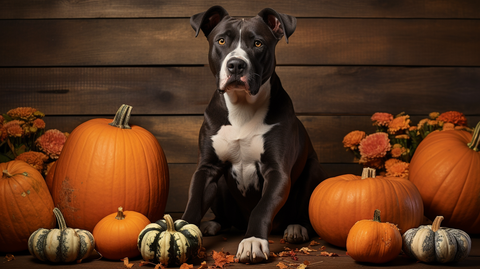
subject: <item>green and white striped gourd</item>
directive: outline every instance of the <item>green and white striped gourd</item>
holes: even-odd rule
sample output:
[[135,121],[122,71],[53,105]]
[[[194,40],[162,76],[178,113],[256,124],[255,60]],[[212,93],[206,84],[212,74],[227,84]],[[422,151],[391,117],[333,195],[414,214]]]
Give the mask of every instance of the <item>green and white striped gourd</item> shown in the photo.
[[183,220],[178,220],[174,222],[169,214],[164,215],[164,219],[148,225],[140,233],[137,242],[138,248],[144,260],[155,263],[160,263],[169,266],[178,266],[186,262],[188,259],[197,256],[202,246],[202,235],[198,227]]
[[54,208],[53,211],[58,222],[59,229],[45,229],[41,228],[32,233],[28,241],[28,248],[30,253],[35,257],[42,261],[59,262],[64,262],[66,263],[76,261],[78,262],[90,256],[95,250],[95,243],[93,235],[89,231],[77,229],[67,228],[64,218],[61,212],[58,208]]
[[457,262],[463,259],[469,255],[471,248],[471,240],[468,234],[462,230],[443,227],[440,226],[444,216],[437,216],[431,225],[423,225],[417,228],[413,228],[406,231],[403,236],[403,250],[406,255],[417,260],[429,263],[430,262],[438,262],[442,263],[453,262]]

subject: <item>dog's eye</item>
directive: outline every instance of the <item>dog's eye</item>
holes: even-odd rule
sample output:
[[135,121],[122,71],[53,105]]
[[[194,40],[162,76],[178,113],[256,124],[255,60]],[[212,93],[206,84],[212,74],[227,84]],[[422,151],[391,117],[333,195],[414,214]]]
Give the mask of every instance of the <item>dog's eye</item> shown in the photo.
[[218,40],[218,44],[223,45],[225,45],[226,41],[225,43],[225,39],[222,38]]
[[257,41],[254,42],[254,45],[257,47],[261,47],[263,45],[262,42],[257,40]]

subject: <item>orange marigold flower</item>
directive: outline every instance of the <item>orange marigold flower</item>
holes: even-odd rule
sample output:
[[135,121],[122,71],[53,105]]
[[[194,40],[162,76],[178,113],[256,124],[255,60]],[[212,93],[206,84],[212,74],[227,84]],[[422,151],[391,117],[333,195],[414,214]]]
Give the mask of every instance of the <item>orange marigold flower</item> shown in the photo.
[[34,118],[34,114],[37,110],[37,109],[29,107],[17,107],[19,108],[12,109],[7,112],[7,114],[11,117],[15,119],[19,119],[30,120]]
[[395,164],[402,161],[398,160],[400,159],[390,158],[392,159],[387,159],[389,160],[385,161],[385,167],[388,171],[389,167],[390,167]]
[[47,131],[41,136],[36,140],[36,144],[42,152],[43,152],[48,156],[53,159],[58,159],[59,156],[62,150],[64,144],[67,138],[61,131],[54,129],[52,129]]
[[392,157],[397,158],[399,157],[406,152],[406,150],[403,146],[399,144],[394,144],[390,152],[390,155],[391,153]]
[[399,131],[402,130],[409,129],[410,127],[410,119],[409,115],[403,115],[405,116],[400,116],[395,118],[391,123],[390,121],[388,132],[392,134],[394,134]]
[[24,161],[33,167],[40,172],[42,172],[44,168],[44,162],[48,160],[48,156],[40,152],[30,151],[23,153],[16,157],[16,160],[20,160]]
[[389,176],[405,178],[408,178],[409,170],[409,163],[408,163],[400,161],[391,165],[386,169],[387,171],[386,175]]
[[361,141],[358,147],[360,151],[361,156],[369,159],[378,158],[384,157],[391,147],[389,138],[387,134],[382,132],[378,132],[370,135]]
[[0,117],[0,126],[3,125],[4,121],[5,121],[3,116],[1,114]]
[[372,115],[371,120],[373,121],[373,125],[376,126],[388,126],[389,124],[393,119],[393,115],[389,113],[387,113],[377,112]]
[[344,147],[353,150],[355,150],[362,140],[365,138],[366,134],[365,132],[356,130],[349,133],[344,137],[343,142]]
[[12,124],[5,127],[6,133],[11,137],[22,137],[24,133],[23,130],[23,129],[20,125],[16,124]]
[[44,129],[46,125],[44,121],[45,120],[43,120],[39,118],[37,120],[36,118],[33,122],[33,127],[35,127],[39,129]]
[[455,111],[448,111],[450,112],[445,112],[440,115],[437,119],[439,121],[450,123],[461,126],[466,126],[467,122],[466,118],[463,113],[462,113]]
[[429,113],[429,118],[433,120],[437,119],[437,117],[441,114],[438,112],[433,112]]

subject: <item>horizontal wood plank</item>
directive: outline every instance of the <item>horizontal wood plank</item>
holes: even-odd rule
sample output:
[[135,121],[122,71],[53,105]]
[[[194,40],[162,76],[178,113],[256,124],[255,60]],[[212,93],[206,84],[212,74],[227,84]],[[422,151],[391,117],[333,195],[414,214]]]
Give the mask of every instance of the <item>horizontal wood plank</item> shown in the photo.
[[[196,39],[187,19],[73,19],[71,20],[0,20],[0,35],[5,42],[0,42],[0,66],[82,66],[179,65],[206,65],[208,45],[202,34]],[[398,65],[421,66],[478,66],[480,62],[480,20],[466,20],[378,19],[318,19],[306,18],[298,20],[297,28],[288,45],[282,39],[277,48],[277,62],[281,65]]]
[[[215,89],[215,80],[207,65],[193,67],[136,67],[114,68],[101,67],[95,68],[0,68],[0,107],[3,113],[15,107],[26,106],[34,107],[49,115],[112,115],[123,102],[132,105],[134,115],[158,115],[193,114],[202,115]],[[457,110],[469,115],[480,114],[480,108],[477,104],[480,94],[480,68],[442,67],[425,68],[357,66],[278,66],[277,70],[283,85],[291,97],[297,113],[314,115],[370,115],[378,111],[389,111],[393,113],[404,111],[411,114],[425,115],[433,111],[442,111]]]
[[[163,149],[165,153],[168,163],[197,163],[198,157],[198,135],[203,120],[203,116],[132,116],[130,122],[146,129],[155,135]],[[371,123],[370,116],[300,116],[299,118],[305,126],[309,134],[320,161],[323,163],[353,163],[353,155],[345,150],[342,143],[343,137],[351,131],[356,130],[361,130],[370,134],[374,132],[375,130]],[[94,117],[77,116],[79,117],[47,116],[45,119],[47,129],[58,129],[65,132],[70,132],[76,127],[83,122]],[[473,126],[480,120],[480,116],[467,116],[469,125]],[[420,119],[428,117],[426,116],[422,117],[418,116],[412,117],[412,125],[417,124]],[[107,118],[113,118],[113,116]]]
[[[169,194],[166,208],[166,212],[183,212],[186,206],[190,181],[193,174],[196,168],[196,164],[169,164],[170,183]],[[358,164],[322,164],[322,168],[327,178],[345,174],[350,174],[361,175],[362,166]]]
[[191,0],[169,1],[146,0],[106,1],[93,0],[87,1],[75,1],[53,0],[48,1],[28,0],[3,0],[0,12],[0,19],[34,19],[83,18],[128,18],[187,17],[206,10],[213,5],[220,5],[225,7],[232,16],[253,16],[266,7],[270,7],[280,12],[289,14],[299,17],[346,17],[391,18],[480,18],[480,3],[475,0],[457,0],[453,1],[431,0],[378,1],[372,0],[365,1],[351,0],[316,0],[302,1],[280,0],[275,1],[267,0],[258,1],[254,0],[242,1],[211,0],[197,1]]

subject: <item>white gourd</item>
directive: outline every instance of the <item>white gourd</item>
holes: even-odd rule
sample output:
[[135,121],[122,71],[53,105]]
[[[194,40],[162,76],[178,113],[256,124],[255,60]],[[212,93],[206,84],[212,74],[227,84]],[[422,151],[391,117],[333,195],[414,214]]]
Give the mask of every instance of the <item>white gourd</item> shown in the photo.
[[463,259],[469,255],[471,248],[471,240],[468,234],[461,230],[449,228],[441,227],[440,226],[444,216],[437,216],[432,224],[433,225],[423,225],[417,228],[410,229],[403,234],[403,250],[407,256],[426,263],[435,262],[443,263],[452,262],[457,262]]
[[29,237],[28,244],[29,252],[35,257],[42,261],[59,262],[64,262],[66,263],[76,261],[78,262],[88,257],[94,252],[95,246],[95,242],[92,234],[86,230],[67,228],[65,221],[62,214],[58,208],[54,208],[53,211],[56,217],[59,229],[45,229],[41,228],[37,230]]
[[183,220],[178,220],[174,222],[170,215],[166,214],[163,219],[148,225],[140,232],[137,242],[138,248],[144,260],[165,265],[173,265],[178,266],[186,262],[188,259],[193,257],[198,254],[202,246],[202,234],[196,225],[190,224]]

